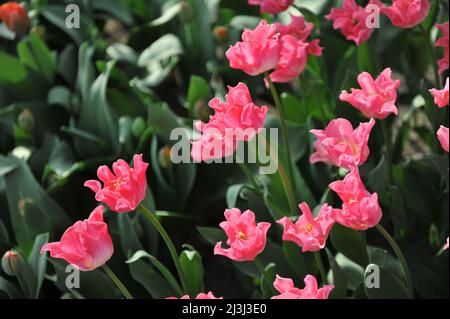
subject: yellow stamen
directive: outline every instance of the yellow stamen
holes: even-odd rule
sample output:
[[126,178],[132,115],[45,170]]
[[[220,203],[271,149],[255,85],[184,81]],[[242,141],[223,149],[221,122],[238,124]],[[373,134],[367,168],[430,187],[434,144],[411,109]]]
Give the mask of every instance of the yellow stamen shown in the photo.
[[311,224],[307,224],[305,227],[305,229],[308,231],[306,232],[311,232],[313,229],[313,225]]
[[243,240],[247,240],[248,238],[245,233],[244,233],[240,231],[239,231],[238,235],[240,239],[241,238]]

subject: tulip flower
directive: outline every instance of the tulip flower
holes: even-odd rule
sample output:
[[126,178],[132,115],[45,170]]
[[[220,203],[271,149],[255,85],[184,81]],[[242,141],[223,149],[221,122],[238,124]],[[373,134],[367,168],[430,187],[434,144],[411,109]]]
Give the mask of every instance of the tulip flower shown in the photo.
[[358,82],[362,89],[356,89],[352,88],[351,93],[344,91],[340,94],[340,100],[346,102],[347,102],[362,112],[366,117],[380,119],[384,119],[391,114],[397,115],[398,111],[396,106],[397,94],[396,90],[400,85],[400,80],[394,80],[391,76],[392,72],[390,68],[386,68],[374,81],[373,77],[365,71],[358,76]]
[[434,88],[429,90],[430,92],[434,97],[434,103],[440,108],[442,108],[449,105],[449,79],[447,76],[446,83],[444,89],[440,90]]
[[381,8],[381,12],[389,18],[394,26],[401,28],[411,28],[423,22],[427,16],[431,8],[431,4],[429,0],[392,0],[392,6],[385,6],[377,0]]
[[265,249],[267,232],[271,225],[270,223],[262,222],[256,224],[255,219],[255,215],[252,211],[248,210],[241,214],[240,210],[236,208],[228,209],[224,213],[226,221],[220,223],[220,227],[224,230],[228,238],[227,243],[230,247],[226,249],[222,248],[222,242],[217,243],[214,249],[214,255],[222,255],[236,261],[252,261]]
[[27,34],[30,28],[30,21],[26,11],[21,4],[14,2],[8,2],[0,6],[0,18],[7,27],[11,31],[21,36]]
[[261,13],[269,13],[274,14],[279,13],[286,10],[287,9],[293,4],[294,0],[248,0],[248,5],[260,6],[260,9]]
[[277,275],[274,283],[273,284],[275,288],[281,294],[270,298],[273,299],[327,299],[330,293],[334,287],[333,285],[326,285],[319,289],[316,278],[311,275],[307,275],[304,280],[305,284],[305,288],[303,289],[296,288],[292,279],[288,278],[284,278]]
[[239,69],[253,76],[259,75],[274,68],[278,63],[281,47],[276,26],[268,23],[264,20],[262,20],[255,30],[246,29],[242,35],[242,42],[239,42],[232,46],[227,50],[226,55],[230,63],[230,68]]
[[265,106],[259,107],[253,103],[248,87],[244,83],[240,83],[235,87],[229,87],[229,92],[226,96],[226,102],[221,102],[217,97],[209,102],[209,106],[215,111],[215,115],[211,116],[208,123],[204,123],[200,121],[195,123],[196,128],[203,134],[199,139],[192,142],[191,156],[196,161],[203,161],[230,156],[234,153],[237,147],[237,141],[249,141],[263,128],[267,113],[269,107]]
[[344,168],[349,170],[364,163],[367,159],[370,153],[368,146],[369,137],[372,129],[375,124],[375,120],[371,119],[366,123],[360,123],[359,127],[354,130],[350,122],[345,119],[340,118],[331,121],[328,125],[325,130],[311,130],[310,132],[316,136],[317,140],[314,144],[316,152],[311,155],[310,160],[311,164],[318,162],[330,163],[336,166]]
[[334,192],[336,192],[343,202],[341,210],[336,209],[334,215],[337,222],[347,227],[357,230],[365,230],[375,226],[380,222],[382,215],[382,211],[379,205],[377,192],[372,194],[368,192],[361,181],[358,168],[356,168],[345,176],[344,180],[332,182],[329,186]]
[[134,155],[133,160],[135,166],[131,169],[128,163],[121,159],[117,161],[113,164],[113,172],[105,165],[99,167],[97,171],[98,178],[103,182],[103,188],[99,181],[95,180],[86,181],[84,185],[92,190],[96,194],[95,199],[100,202],[104,203],[113,211],[119,213],[134,211],[145,197],[147,185],[146,178],[146,171],[149,164],[142,161],[142,155]]
[[[193,299],[223,299],[223,297],[215,297],[213,293],[211,291],[207,293],[200,293]],[[165,299],[191,299],[189,295],[185,295],[179,298],[175,297],[169,297]]]
[[438,60],[439,72],[441,74],[445,71],[449,69],[449,23],[448,21],[444,23],[435,25],[437,26],[440,30],[442,34],[442,37],[438,38],[435,43],[435,47],[442,47],[444,50],[444,56],[440,59]]
[[437,137],[440,143],[442,148],[447,152],[449,152],[449,128],[448,128],[444,126],[440,126],[439,130],[437,132]]
[[[347,40],[355,42],[357,46],[367,41],[375,30],[375,28],[368,26],[368,22],[370,19],[371,11],[365,9],[368,7],[363,7],[358,5],[355,0],[344,0],[342,8],[333,8],[329,14],[324,17],[328,20],[333,20],[333,28],[340,30]],[[377,1],[371,0],[368,5],[378,5]]]
[[318,251],[324,248],[331,229],[334,224],[333,208],[325,203],[320,210],[318,215],[315,219],[307,203],[301,203],[299,206],[303,214],[304,215],[300,216],[295,224],[287,217],[285,217],[276,222],[284,227],[282,238],[284,240],[293,242],[302,247],[302,252],[313,251]]
[[62,259],[84,271],[90,271],[103,266],[112,256],[114,249],[112,241],[108,231],[108,227],[103,218],[103,214],[104,210],[103,206],[99,206],[90,214],[89,218],[83,221],[79,221],[65,231],[60,241],[46,244],[41,249],[41,253],[49,251],[51,257]]
[[291,14],[291,19],[290,23],[286,25],[279,23],[275,23],[277,29],[280,34],[281,38],[286,35],[290,35],[294,37],[298,40],[308,44],[306,47],[306,53],[309,55],[314,55],[318,56],[322,55],[323,48],[319,46],[320,40],[318,39],[313,40],[310,42],[307,41],[314,27],[313,23],[305,21],[304,16],[297,16]]

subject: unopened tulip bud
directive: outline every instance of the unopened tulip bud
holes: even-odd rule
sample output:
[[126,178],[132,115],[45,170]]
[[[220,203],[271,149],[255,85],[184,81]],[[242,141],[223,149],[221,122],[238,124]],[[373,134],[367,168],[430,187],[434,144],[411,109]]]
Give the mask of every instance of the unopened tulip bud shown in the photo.
[[131,130],[134,137],[139,138],[144,132],[146,128],[146,124],[144,119],[142,117],[138,117],[136,118],[135,118],[132,124]]
[[211,114],[211,110],[208,106],[204,100],[199,100],[195,102],[194,107],[194,112],[193,112],[196,119],[200,119],[201,121],[206,122],[208,121]]
[[161,167],[167,169],[172,167],[171,154],[171,146],[166,146],[161,149],[160,150],[158,155],[159,163]]
[[223,42],[227,40],[228,38],[228,28],[227,28],[223,26],[216,26],[213,31],[215,37],[218,41]]
[[18,118],[18,122],[19,126],[25,130],[25,131],[30,132],[34,129],[35,126],[34,117],[32,113],[29,109],[25,109],[19,114]]
[[30,21],[26,11],[23,6],[18,3],[14,2],[8,2],[0,6],[0,17],[1,19],[8,29],[20,36],[24,36],[29,32],[30,28]]
[[193,9],[189,2],[185,1],[181,1],[180,5],[181,7],[180,15],[184,22],[188,23],[192,22],[193,18]]
[[17,252],[13,250],[8,250],[3,256],[1,262],[3,271],[8,275],[11,276],[16,276],[17,270],[18,272],[18,267],[19,263],[23,262],[23,259],[21,255]]

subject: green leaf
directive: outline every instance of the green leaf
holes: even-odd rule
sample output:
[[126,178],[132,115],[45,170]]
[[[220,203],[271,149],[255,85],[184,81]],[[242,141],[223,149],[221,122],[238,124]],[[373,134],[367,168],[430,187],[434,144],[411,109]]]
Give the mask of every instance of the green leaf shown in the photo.
[[83,100],[87,99],[91,87],[94,80],[94,68],[92,64],[92,59],[95,52],[95,49],[87,43],[83,43],[80,47],[78,53],[78,69],[76,83],[77,90],[81,93]]
[[142,258],[148,258],[152,264],[164,277],[169,283],[172,287],[180,296],[183,294],[182,290],[177,281],[170,271],[160,262],[153,256],[142,250],[140,250],[135,253],[131,258],[126,261],[127,265],[133,263]]
[[330,239],[333,246],[336,250],[345,255],[345,256],[363,267],[367,266],[368,260],[368,254],[366,250],[366,246],[365,241],[361,234],[354,230],[343,226],[339,224],[335,224],[331,232]]
[[37,290],[37,278],[33,270],[29,264],[23,259],[18,262],[16,276],[22,291],[27,299],[31,299],[35,298]]
[[335,260],[338,266],[341,268],[347,279],[347,284],[350,290],[355,290],[363,283],[364,277],[364,268],[352,261],[342,254],[338,253],[335,257]]
[[129,214],[118,214],[118,226],[123,254],[128,257],[140,250],[142,250],[142,246],[137,236],[129,216]]
[[103,11],[119,20],[123,23],[129,26],[133,24],[133,19],[128,10],[123,6],[123,1],[119,0],[97,0],[91,3],[93,9]]
[[[368,288],[367,285],[364,285],[366,293],[369,299],[408,299],[408,293],[404,285],[400,279],[389,271],[382,267],[378,267],[379,271],[380,279],[380,284],[379,288]],[[366,280],[367,276],[372,274],[372,271],[369,270],[372,264],[367,266],[364,280]]]
[[211,99],[212,95],[209,85],[202,77],[196,75],[192,75],[190,80],[187,97],[188,106],[190,117],[198,119],[200,118],[197,113],[195,109],[196,104],[198,101],[202,101],[206,104]]
[[79,284],[80,284],[79,288],[67,289],[66,282],[69,276],[73,275],[73,270],[69,271],[67,262],[57,259],[49,259],[49,261],[54,267],[56,275],[55,284],[62,292],[71,292],[76,298],[111,299],[118,299],[119,293],[116,287],[103,271],[99,269],[91,271],[79,271],[80,279]]
[[201,255],[195,250],[190,250],[188,249],[181,252],[179,256],[179,261],[182,273],[186,281],[186,287],[187,291],[190,296],[195,296],[203,290],[203,280],[204,272]]
[[49,105],[59,105],[63,106],[66,110],[70,111],[71,107],[71,100],[72,94],[70,90],[66,87],[62,86],[56,86],[52,88],[48,94],[47,101]]
[[368,184],[371,191],[376,192],[381,196],[387,191],[389,183],[389,169],[388,164],[384,156],[383,156],[377,166],[369,173],[368,178]]
[[227,205],[229,209],[236,207],[236,204],[242,190],[248,186],[245,184],[235,184],[233,185],[232,185],[227,189],[226,198]]
[[133,278],[138,282],[149,292],[152,297],[156,299],[160,299],[169,297],[174,296],[177,294],[176,290],[172,288],[168,281],[159,274],[153,267],[149,267],[149,265],[140,259],[129,264],[130,271]]
[[44,244],[48,243],[49,238],[48,233],[44,233],[46,234],[41,234],[36,237],[35,242],[30,255],[28,261],[33,271],[37,278],[37,283],[34,298],[38,298],[42,284],[43,284],[44,278],[46,272],[47,258],[46,254],[41,254],[40,251]]
[[445,180],[447,183],[448,186],[449,184],[449,165],[448,156],[443,155],[429,154],[427,157]]
[[0,242],[9,243],[10,241],[8,232],[5,225],[4,224],[0,218]]
[[[53,229],[44,229],[43,225],[49,225],[42,221],[49,220],[55,231],[62,233],[70,223],[69,218],[59,205],[47,194],[45,193],[35,179],[27,165],[22,161],[12,157],[7,159],[0,155],[0,162],[7,161],[15,163],[17,167],[4,176],[7,197],[13,229],[18,243],[25,255],[28,255],[31,250],[34,243],[34,238],[41,233],[50,231]],[[38,213],[49,216],[39,222],[37,216],[31,216],[32,212]]]
[[17,289],[13,283],[11,283],[7,280],[1,276],[0,277],[0,292],[3,292],[7,294],[10,299],[23,299],[24,297],[22,293]]
[[238,15],[234,17],[233,18],[230,23],[230,26],[239,30],[249,29],[253,29],[259,24],[260,20],[260,19],[255,17],[249,16],[244,16]]
[[294,243],[286,241],[283,241],[283,251],[286,258],[293,271],[298,278],[305,278],[308,274],[315,273],[317,269],[314,259],[312,254],[307,252],[302,252],[300,247]]
[[39,74],[41,74],[49,83],[53,83],[56,68],[54,59],[49,49],[45,43],[41,39],[34,35],[31,35],[18,43],[18,50],[19,58],[22,64],[27,66]]
[[117,153],[119,149],[118,134],[117,124],[114,120],[106,96],[106,91],[110,75],[115,63],[113,62],[108,62],[106,71],[98,76],[90,88],[86,97],[82,104],[78,121],[77,128],[90,133],[99,137],[108,143],[102,146],[85,140],[75,140],[75,146],[79,153],[83,158],[101,156],[108,154],[112,155]]
[[215,246],[217,242],[222,241],[222,242],[226,241],[226,236],[222,229],[211,227],[202,227],[198,226],[197,229],[204,239],[209,243],[214,246]]
[[138,65],[142,67],[147,67],[147,70],[153,64],[157,64],[174,56],[177,56],[183,54],[183,49],[180,41],[176,35],[170,34],[166,34],[151,44],[148,48],[143,51],[139,57],[138,61]]
[[106,51],[109,57],[114,60],[120,61],[127,62],[133,65],[137,63],[138,57],[138,56],[134,49],[126,45],[119,43],[113,43],[108,47]]
[[85,14],[80,14],[80,28],[67,28],[66,23],[67,14],[65,11],[65,6],[61,5],[45,5],[39,13],[46,18],[50,22],[58,28],[67,34],[75,43],[79,45],[83,42],[86,37],[86,34],[88,30],[88,26],[91,22]]
[[179,2],[177,2],[170,5],[171,6],[166,6],[165,10],[164,10],[162,15],[158,18],[152,21],[147,24],[149,27],[155,27],[160,26],[167,23],[177,16],[181,11],[183,5]]
[[330,295],[330,299],[342,299],[347,297],[347,290],[348,286],[347,279],[344,272],[340,266],[339,266],[331,252],[327,248],[326,250],[331,270],[328,274],[328,282],[332,283],[336,287],[332,291]]

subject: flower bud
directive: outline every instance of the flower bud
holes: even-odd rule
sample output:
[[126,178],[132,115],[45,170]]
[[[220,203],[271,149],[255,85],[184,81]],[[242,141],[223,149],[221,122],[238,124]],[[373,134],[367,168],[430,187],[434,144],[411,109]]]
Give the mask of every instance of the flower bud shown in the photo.
[[206,122],[208,121],[211,114],[211,109],[209,108],[204,100],[199,100],[195,102],[194,107],[193,114],[196,119],[200,119],[201,121]]
[[216,26],[213,31],[215,37],[219,42],[223,42],[227,40],[228,38],[228,28],[224,26]]
[[188,1],[181,1],[180,5],[181,7],[180,15],[183,21],[187,23],[188,23],[192,22],[193,18],[193,9],[191,5]]
[[138,117],[136,118],[135,118],[132,124],[131,130],[134,137],[139,138],[144,132],[146,128],[146,124],[144,119],[142,117]]
[[29,32],[30,28],[30,21],[26,11],[23,6],[18,3],[14,2],[8,2],[0,6],[0,18],[7,27],[10,30],[20,36],[24,36]]
[[17,252],[13,250],[8,250],[3,256],[1,260],[2,268],[5,273],[10,276],[16,276],[16,274],[18,270],[18,266],[23,260],[22,256]]
[[19,126],[25,130],[25,131],[30,132],[34,129],[35,126],[34,117],[32,113],[29,109],[25,109],[19,114],[18,118],[18,122]]
[[171,168],[173,164],[171,160],[171,146],[166,146],[159,150],[158,156],[159,162],[159,163],[161,167],[166,169]]

